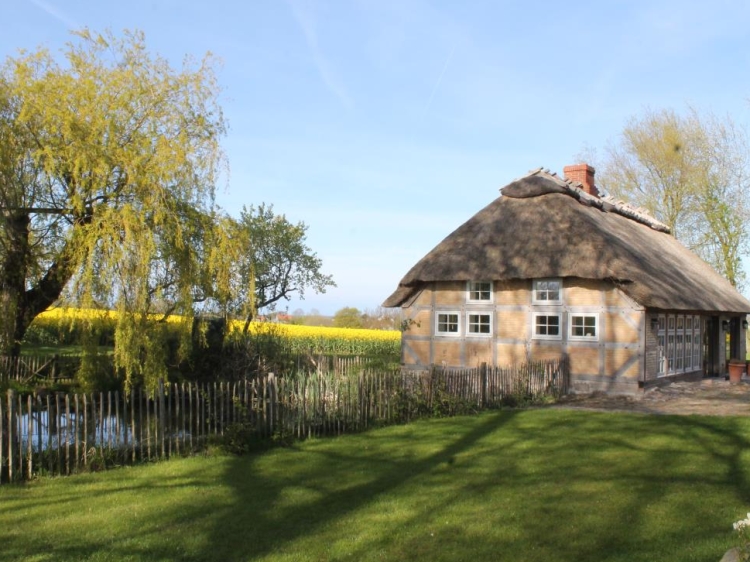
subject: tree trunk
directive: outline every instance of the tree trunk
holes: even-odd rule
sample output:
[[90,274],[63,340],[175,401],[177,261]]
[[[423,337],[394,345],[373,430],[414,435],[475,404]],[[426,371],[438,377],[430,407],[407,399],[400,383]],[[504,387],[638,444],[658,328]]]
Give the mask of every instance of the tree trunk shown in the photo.
[[245,323],[243,327],[243,332],[242,330],[243,335],[247,335],[251,323],[254,317],[254,312],[251,312],[247,317]]
[[[5,238],[6,250],[4,258],[0,266],[0,354],[16,356],[20,355],[21,342],[34,318],[58,300],[64,288],[74,273],[76,262],[70,247],[66,244],[40,280],[32,287],[27,290],[27,279],[32,258],[30,242],[30,228],[31,220],[29,211],[6,211],[5,228],[2,234]],[[93,216],[92,212],[89,208],[84,215],[75,219],[73,229],[82,228],[90,224]]]
[[4,258],[0,267],[0,305],[2,317],[0,321],[2,328],[0,335],[0,353],[16,356],[20,354],[20,340],[28,326],[24,327],[23,331],[19,333],[19,320],[23,315],[22,311],[24,298],[26,278],[30,256],[29,238],[30,234],[30,214],[16,211],[6,211],[4,230],[3,234],[6,246]]

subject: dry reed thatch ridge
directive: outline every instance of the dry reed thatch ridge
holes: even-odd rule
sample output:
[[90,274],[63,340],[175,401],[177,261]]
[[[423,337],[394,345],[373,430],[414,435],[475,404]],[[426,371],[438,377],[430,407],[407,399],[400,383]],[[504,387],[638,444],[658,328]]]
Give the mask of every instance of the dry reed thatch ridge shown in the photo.
[[650,309],[750,313],[750,302],[708,265],[669,234],[669,228],[643,211],[610,197],[598,198],[585,193],[578,184],[562,179],[540,168],[500,189],[502,195],[461,225],[418,262],[401,280],[398,289],[382,304],[387,307],[401,306],[425,284],[438,281],[492,280],[496,281],[553,277],[605,280],[615,284],[638,303]]

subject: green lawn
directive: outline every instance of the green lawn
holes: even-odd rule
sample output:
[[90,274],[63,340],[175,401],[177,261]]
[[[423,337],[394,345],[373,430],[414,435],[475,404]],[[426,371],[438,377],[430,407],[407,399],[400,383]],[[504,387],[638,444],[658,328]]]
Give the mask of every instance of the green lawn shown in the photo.
[[750,418],[676,417],[597,413],[546,409],[486,413],[478,416],[426,421],[333,439],[315,440],[245,457],[197,457],[102,473],[36,481],[26,486],[0,486],[0,559],[25,561],[90,560],[184,561],[205,560],[321,561],[325,560],[528,561],[717,561],[733,543],[731,524],[750,510]]

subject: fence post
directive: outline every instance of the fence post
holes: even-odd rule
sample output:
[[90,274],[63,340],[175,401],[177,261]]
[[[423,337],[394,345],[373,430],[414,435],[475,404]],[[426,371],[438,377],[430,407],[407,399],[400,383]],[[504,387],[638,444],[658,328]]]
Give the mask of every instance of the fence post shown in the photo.
[[13,413],[14,395],[13,389],[8,389],[7,394],[7,425],[8,447],[7,451],[8,465],[8,481],[13,482],[13,462],[14,458],[13,451],[14,427]]
[[482,362],[480,367],[481,383],[481,408],[483,409],[487,407],[487,362]]
[[357,406],[359,409],[359,425],[356,427],[359,432],[365,425],[365,409],[364,405],[365,401],[365,375],[361,370],[359,373],[359,383],[357,391]]
[[269,390],[269,416],[270,432],[270,436],[273,437],[274,433],[274,425],[275,415],[277,396],[277,392],[276,379],[274,373],[270,372],[268,376]]
[[165,443],[166,424],[165,405],[165,389],[164,380],[160,378],[158,384],[158,418],[159,436],[158,441],[160,444],[160,458],[162,459],[166,458]]
[[4,409],[2,399],[0,399],[0,485],[3,481],[4,463],[4,443],[6,432],[4,425]]

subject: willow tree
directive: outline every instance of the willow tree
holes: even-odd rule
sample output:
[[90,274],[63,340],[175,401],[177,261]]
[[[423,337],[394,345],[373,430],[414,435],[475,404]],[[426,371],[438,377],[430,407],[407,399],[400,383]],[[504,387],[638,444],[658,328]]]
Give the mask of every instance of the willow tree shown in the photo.
[[601,187],[612,194],[644,208],[670,226],[675,237],[697,253],[735,286],[741,286],[744,277],[740,256],[747,248],[750,232],[746,226],[750,191],[750,154],[748,150],[746,133],[729,118],[721,118],[689,109],[683,115],[671,110],[649,111],[629,121],[617,141],[609,146],[599,172]]
[[55,57],[47,49],[21,53],[5,62],[0,74],[0,350],[18,354],[20,342],[33,319],[64,295],[80,306],[95,308],[113,307],[119,310],[115,358],[130,382],[141,378],[151,382],[165,374],[161,328],[150,313],[157,311],[192,316],[195,301],[207,293],[205,263],[197,249],[205,248],[217,177],[224,162],[219,140],[225,134],[225,122],[219,104],[214,60],[208,55],[198,62],[187,57],[178,70],[162,58],[148,52],[141,32],[94,34],[84,30]]

